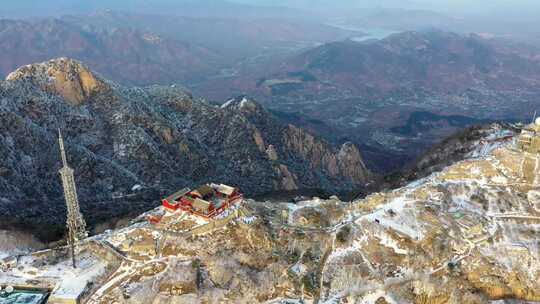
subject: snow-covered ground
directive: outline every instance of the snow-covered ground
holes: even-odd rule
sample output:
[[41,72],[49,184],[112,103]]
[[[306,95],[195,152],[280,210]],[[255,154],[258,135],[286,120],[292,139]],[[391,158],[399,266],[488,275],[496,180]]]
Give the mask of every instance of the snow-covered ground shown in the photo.
[[61,279],[61,282],[58,288],[54,293],[58,296],[63,296],[67,298],[74,298],[81,294],[85,290],[88,283],[93,281],[105,273],[105,264],[93,258],[86,257],[78,261],[77,269],[73,269],[69,263],[70,262],[61,264],[59,270],[61,271],[58,274]]
[[71,259],[67,258],[61,259],[56,263],[48,264],[39,259],[29,255],[20,256],[17,267],[9,270],[3,274],[5,283],[13,283],[27,285],[23,282],[43,281],[54,284],[55,288],[52,292],[51,298],[65,298],[70,299],[77,298],[87,287],[90,282],[94,282],[101,276],[105,274],[106,264],[99,259],[89,254],[83,254],[77,257],[77,268],[72,267]]
[[376,222],[384,227],[392,229],[414,240],[421,240],[424,236],[423,230],[417,219],[418,215],[417,210],[412,206],[415,202],[407,199],[405,194],[394,199],[379,209],[374,212],[361,217],[358,221],[366,220],[372,222]]
[[[324,283],[321,303],[340,303],[347,298],[359,303],[397,303],[425,295],[450,295],[448,291],[457,292],[455,297],[468,296],[492,296],[490,288],[484,288],[482,275],[488,268],[493,274],[490,278],[513,279],[512,273],[518,273],[512,285],[532,294],[540,289],[537,280],[540,269],[538,258],[540,250],[536,238],[540,229],[540,217],[535,210],[540,192],[535,189],[539,165],[533,166],[533,174],[525,180],[521,163],[534,157],[503,147],[487,155],[462,161],[426,178],[396,190],[374,194],[350,204],[336,199],[323,200],[315,198],[294,204],[283,203],[264,206],[269,212],[257,212],[258,208],[249,208],[249,201],[238,211],[243,215],[235,222],[272,221],[272,225],[231,225],[194,238],[188,230],[210,222],[183,212],[165,213],[161,222],[155,225],[142,221],[95,238],[108,243],[125,254],[120,266],[93,294],[89,303],[110,304],[114,297],[121,304],[126,290],[140,303],[149,303],[149,297],[170,297],[173,291],[189,297],[197,298],[204,294],[211,299],[231,299],[237,303],[256,294],[263,294],[276,286],[285,286],[284,291],[267,295],[268,303],[295,303],[306,294],[308,303],[315,295],[305,288],[305,277],[318,274]],[[50,276],[60,280],[56,292],[61,295],[72,296],[84,289],[85,283],[104,274],[104,266],[91,257],[80,259],[80,271],[69,268],[69,260],[37,269],[24,257],[22,261],[24,270],[14,270],[13,274],[26,279]],[[319,219],[332,216],[334,226],[322,226]],[[463,272],[462,276],[449,275],[455,268]],[[189,221],[175,231],[167,226],[181,224]],[[286,214],[290,220],[286,225],[279,224]],[[255,265],[259,270],[256,279],[252,279]],[[139,281],[131,279],[144,274],[145,278]],[[195,288],[199,279],[203,280],[202,287]],[[244,214],[245,210],[254,211],[253,215]],[[158,207],[154,214],[162,214]],[[234,208],[222,216],[228,216]]]

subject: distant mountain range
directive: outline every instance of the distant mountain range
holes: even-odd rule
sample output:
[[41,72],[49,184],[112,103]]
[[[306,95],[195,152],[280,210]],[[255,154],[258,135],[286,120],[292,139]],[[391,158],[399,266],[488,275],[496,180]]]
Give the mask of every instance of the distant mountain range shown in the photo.
[[355,35],[360,35],[356,32],[349,31],[326,25],[320,22],[295,18],[275,17],[256,17],[243,15],[212,17],[188,17],[169,15],[159,15],[147,13],[134,13],[114,11],[101,11],[96,13],[79,15],[63,16],[62,20],[74,26],[91,27],[104,29],[117,28],[130,28],[152,33],[206,47],[221,55],[230,61],[247,60],[251,57],[259,56],[274,52],[289,54],[298,50],[312,47],[326,42],[342,40]]
[[244,4],[264,6],[275,6],[288,7],[305,10],[325,10],[327,14],[331,14],[334,11],[339,12],[348,11],[352,14],[361,12],[361,10],[379,8],[413,8],[421,6],[414,1],[402,0],[380,0],[376,2],[366,1],[344,0],[337,1],[327,0],[273,0],[229,0],[232,2]]
[[[371,89],[378,92],[384,93],[401,88],[423,88],[440,92],[463,92],[475,84],[503,90],[514,88],[534,88],[539,84],[540,60],[540,52],[535,55],[518,48],[514,49],[497,41],[485,39],[477,35],[464,36],[452,33],[436,31],[427,32],[406,32],[393,35],[385,39],[359,42],[349,40],[330,43],[308,50],[277,65],[267,72],[265,79],[252,79],[256,86],[269,89],[268,93],[279,96],[282,91],[278,88],[297,83],[316,94],[330,90],[346,90],[357,93],[365,92]],[[286,92],[291,93],[298,90],[292,88]]]
[[[382,40],[333,42],[309,50],[251,74],[223,81],[208,82],[205,86],[197,89],[212,97],[234,94],[241,92],[257,97],[272,109],[292,115],[310,118],[302,120],[303,125],[338,141],[344,138],[373,147],[374,165],[400,164],[448,135],[468,125],[495,120],[530,119],[535,109],[540,106],[540,54],[535,49],[473,35],[462,35],[438,31],[398,33]],[[389,160],[375,159],[382,153],[377,149],[383,149]]]
[[273,17],[296,16],[300,13],[296,9],[281,7],[270,7],[236,3],[231,1],[221,0],[155,0],[151,1],[141,0],[94,0],[90,1],[80,0],[62,0],[46,1],[20,0],[15,2],[11,1],[3,4],[1,14],[8,16],[24,17],[33,16],[58,16],[68,14],[86,14],[101,10],[121,10],[136,13],[142,13],[163,14],[181,16],[204,17],[235,17],[239,16],[252,17]]
[[98,71],[121,82],[145,84],[164,82],[183,82],[198,81],[202,75],[214,73],[219,68],[220,56],[207,48],[171,39],[151,33],[129,28],[83,28],[55,19],[36,22],[0,20],[0,50],[4,55],[0,60],[0,74],[5,75],[19,66],[60,56],[67,56],[87,61],[90,65]]
[[314,23],[293,21],[281,21],[274,19],[258,19],[192,18],[108,12],[101,12],[89,15],[66,16],[60,19],[49,18],[36,21],[0,20],[0,51],[4,55],[0,59],[0,76],[6,74],[19,66],[63,56],[82,60],[98,72],[121,83],[141,85],[180,83],[186,85],[197,83],[211,78],[235,75],[242,66],[256,63],[276,54],[290,54],[299,49],[312,46],[323,42],[346,37],[350,34],[346,31]]

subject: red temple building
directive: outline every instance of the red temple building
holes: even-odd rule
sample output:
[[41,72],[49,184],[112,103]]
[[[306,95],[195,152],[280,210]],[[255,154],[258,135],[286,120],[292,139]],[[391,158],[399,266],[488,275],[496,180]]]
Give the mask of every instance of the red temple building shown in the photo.
[[181,190],[169,196],[162,200],[162,203],[165,208],[171,211],[182,210],[201,217],[207,218],[213,218],[221,214],[226,210],[243,199],[243,195],[239,191],[239,189],[225,185],[207,184],[209,185],[204,185],[194,190],[187,188]]

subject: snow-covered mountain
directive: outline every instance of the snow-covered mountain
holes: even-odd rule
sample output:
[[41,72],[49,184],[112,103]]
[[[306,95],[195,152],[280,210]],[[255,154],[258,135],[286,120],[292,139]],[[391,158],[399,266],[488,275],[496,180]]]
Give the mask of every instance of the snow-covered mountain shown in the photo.
[[230,101],[227,106],[221,107],[193,98],[189,93],[175,86],[124,87],[103,79],[80,62],[64,58],[22,67],[9,75],[6,81],[0,81],[0,229],[14,226],[37,233],[43,238],[56,239],[63,233],[65,212],[60,180],[57,172],[60,163],[57,141],[58,127],[64,132],[70,162],[75,170],[82,210],[92,225],[134,212],[138,213],[157,205],[161,194],[207,182],[220,182],[240,187],[245,194],[255,195],[276,191],[294,191],[304,189],[322,189],[329,192],[348,191],[363,187],[370,179],[370,174],[364,165],[360,152],[354,145],[346,143],[338,148],[301,129],[281,122],[253,100],[241,97]]
[[[51,299],[62,298],[74,291],[87,290],[83,298],[86,303],[451,303],[507,303],[511,301],[540,301],[540,259],[538,237],[540,230],[540,155],[518,149],[515,136],[501,144],[483,144],[481,151],[438,172],[393,191],[377,193],[353,202],[344,202],[335,197],[325,200],[314,198],[294,203],[262,203],[247,199],[234,207],[223,217],[209,221],[181,212],[173,213],[157,208],[135,219],[130,226],[90,238],[78,246],[81,267],[75,270],[69,267],[67,256],[51,260],[51,252],[19,257],[19,266],[3,274],[6,282],[42,284],[46,280],[55,287]],[[497,136],[487,134],[485,141],[497,140]],[[146,220],[148,215],[161,220],[151,223]],[[95,282],[84,289],[85,282]]]

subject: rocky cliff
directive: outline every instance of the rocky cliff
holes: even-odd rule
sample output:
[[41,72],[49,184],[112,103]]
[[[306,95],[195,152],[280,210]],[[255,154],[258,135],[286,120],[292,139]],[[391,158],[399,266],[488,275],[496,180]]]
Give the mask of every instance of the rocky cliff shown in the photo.
[[[307,161],[311,170],[324,172],[325,178],[336,179],[342,178],[353,181],[358,184],[363,184],[370,179],[370,174],[364,163],[360,152],[356,146],[350,143],[344,143],[339,150],[335,150],[330,147],[328,143],[302,129],[290,124],[282,125],[276,125],[276,119],[260,105],[253,101],[245,97],[240,97],[224,103],[221,108],[241,112],[253,125],[257,126],[254,135],[255,142],[261,151],[265,151],[269,159],[273,161],[278,161],[286,155],[293,155]],[[299,187],[292,187],[291,191]]]
[[99,79],[86,67],[75,61],[65,58],[60,58],[53,62],[49,62],[24,66],[9,74],[5,79],[12,82],[25,81],[38,87],[43,91],[58,95],[70,104],[76,106],[81,105],[90,98],[92,94],[98,94],[103,91],[107,90],[107,86]]
[[196,99],[183,90],[175,87],[124,87],[105,80],[80,63],[66,58],[61,58],[42,63],[23,67],[10,74],[5,82],[0,82],[0,211],[2,224],[32,227],[49,224],[61,231],[64,219],[63,197],[57,172],[60,166],[56,138],[56,129],[61,128],[67,141],[69,161],[75,170],[83,212],[91,224],[157,205],[159,196],[175,189],[213,181],[239,186],[243,192],[252,195],[280,190],[321,189],[328,191],[346,191],[363,186],[370,177],[357,148],[349,144],[339,149],[300,129],[281,123],[254,101],[244,98],[233,99],[221,108]]

